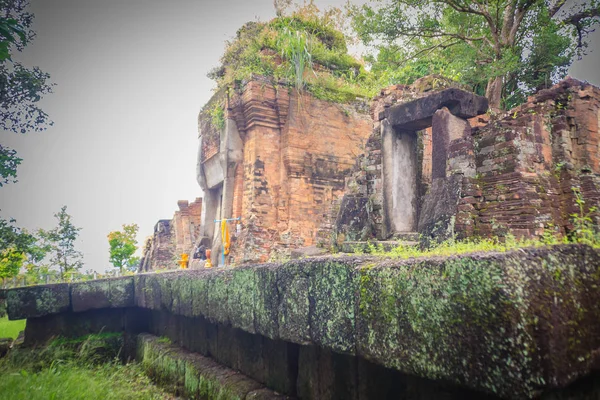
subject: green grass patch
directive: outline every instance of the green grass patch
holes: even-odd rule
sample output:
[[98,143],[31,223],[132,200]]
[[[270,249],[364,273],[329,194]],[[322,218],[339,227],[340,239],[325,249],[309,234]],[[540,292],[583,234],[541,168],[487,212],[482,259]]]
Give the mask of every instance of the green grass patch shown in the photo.
[[386,252],[382,246],[375,243],[369,243],[365,249],[355,249],[354,253],[365,253],[385,257],[403,259],[425,257],[448,256],[482,252],[504,252],[511,251],[523,248],[544,247],[560,244],[586,244],[596,248],[600,248],[600,235],[580,237],[568,237],[558,238],[551,235],[547,235],[541,238],[515,238],[512,234],[507,234],[502,238],[495,237],[489,238],[479,238],[463,240],[459,240],[451,239],[438,244],[434,244],[429,248],[421,248],[418,246],[407,246],[401,245]]
[[379,91],[379,84],[371,73],[365,69],[363,63],[349,55],[344,35],[333,27],[333,23],[324,17],[295,14],[285,17],[278,17],[268,22],[249,22],[239,29],[234,40],[227,42],[226,48],[221,60],[221,65],[210,72],[208,76],[216,81],[219,89],[232,86],[239,82],[252,79],[256,75],[272,78],[276,82],[286,82],[300,91],[305,89],[317,98],[338,103],[347,103],[359,98],[370,98]]
[[41,349],[16,348],[0,361],[0,398],[19,400],[76,399],[174,399],[174,397],[152,383],[140,364],[134,363],[122,364],[116,356],[121,349],[116,343],[122,344],[121,335],[103,334],[72,340],[58,340]]
[[0,318],[0,338],[5,338],[10,337],[8,338],[16,339],[19,333],[25,329],[26,320],[22,320],[10,321],[7,316]]
[[168,399],[173,397],[152,384],[139,364],[133,363],[124,365],[114,362],[97,366],[85,365],[71,362],[67,363],[57,363],[47,368],[38,371],[16,368],[0,369],[0,392],[3,398],[17,400],[78,399],[113,399],[117,400],[126,399]]

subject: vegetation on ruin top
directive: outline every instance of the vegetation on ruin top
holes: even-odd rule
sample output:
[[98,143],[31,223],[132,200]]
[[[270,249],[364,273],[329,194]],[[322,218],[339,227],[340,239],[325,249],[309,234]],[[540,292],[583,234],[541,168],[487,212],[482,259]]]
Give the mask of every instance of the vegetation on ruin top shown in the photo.
[[272,78],[274,82],[286,82],[300,90],[305,89],[317,98],[342,103],[351,101],[359,97],[372,97],[376,92],[376,86],[373,77],[364,67],[362,63],[349,54],[345,36],[336,27],[335,17],[330,14],[321,14],[310,6],[301,8],[288,16],[280,16],[268,22],[249,22],[239,29],[235,39],[228,42],[220,66],[209,72],[208,76],[216,81],[219,88],[230,87],[251,79],[256,75]]

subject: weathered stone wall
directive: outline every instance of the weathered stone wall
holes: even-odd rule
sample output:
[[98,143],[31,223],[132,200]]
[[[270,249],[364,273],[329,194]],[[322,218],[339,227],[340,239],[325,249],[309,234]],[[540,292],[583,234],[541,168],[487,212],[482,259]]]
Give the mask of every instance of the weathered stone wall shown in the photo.
[[175,267],[175,245],[174,236],[170,220],[159,220],[154,227],[154,232],[152,237],[146,244],[140,265],[139,270],[144,272],[165,269],[171,269]]
[[[291,392],[295,381],[298,395],[307,378],[319,388],[318,379],[328,382],[327,370],[343,381],[344,368],[360,368],[362,361],[350,357],[359,357],[385,368],[438,381],[444,381],[508,398],[529,398],[566,386],[597,368],[600,343],[600,289],[597,283],[600,272],[600,251],[581,245],[566,245],[543,249],[525,249],[509,253],[468,255],[455,257],[398,261],[369,258],[320,258],[223,270],[191,270],[160,274],[146,274],[115,280],[14,289],[7,291],[10,319],[28,317],[28,330],[56,329],[57,333],[69,331],[68,319],[93,310],[129,310],[132,305],[152,312],[143,319],[153,334],[167,336],[184,347],[206,354],[233,368],[242,368],[246,374],[261,382],[266,381],[264,354],[278,354],[277,373],[293,377],[296,364],[299,378],[266,385]],[[312,366],[323,363],[322,377],[315,377],[315,370],[303,370],[302,359]],[[337,392],[316,398],[345,398]],[[335,367],[345,361],[345,367]]]
[[187,254],[191,253],[194,245],[199,235],[201,222],[202,204],[202,198],[197,198],[194,202],[190,203],[186,200],[178,200],[178,206],[179,210],[175,212],[172,222],[175,231],[176,255]]
[[[374,131],[367,141],[366,153],[358,163],[352,178],[347,181],[345,195],[351,198],[361,198],[366,210],[340,209],[337,224],[337,243],[349,240],[387,239],[398,231],[397,223],[386,214],[395,213],[394,196],[394,171],[399,172],[393,161],[393,137],[398,138],[401,133],[385,134],[394,129],[414,130],[427,123],[420,115],[415,111],[439,97],[438,108],[428,124],[438,126],[418,133],[416,186],[419,193],[417,197],[418,231],[424,241],[444,239],[452,235],[464,237],[512,234],[526,237],[541,236],[549,231],[561,235],[570,234],[574,230],[572,214],[581,214],[574,189],[585,203],[583,214],[600,204],[600,135],[599,130],[600,88],[568,78],[553,87],[530,97],[526,103],[501,115],[479,115],[466,119],[455,117],[457,102],[442,100],[444,90],[419,93],[414,87],[394,86],[383,90],[373,103]],[[598,225],[600,214],[597,209],[591,216]],[[361,217],[366,211],[368,219]]]
[[[272,253],[315,244],[319,235],[327,235],[319,230],[330,216],[331,202],[342,196],[345,177],[350,173],[371,129],[371,120],[367,113],[355,105],[341,105],[315,99],[307,93],[299,94],[288,87],[258,78],[229,93],[226,102],[228,124],[234,124],[242,143],[242,156],[234,163],[229,163],[224,185],[228,185],[231,176],[231,199],[224,193],[220,215],[228,217],[241,217],[242,231],[235,239],[228,262],[266,261]],[[213,239],[213,251],[220,252],[220,242]],[[202,135],[202,152],[208,151]],[[201,127],[206,126],[206,117],[201,117]],[[201,154],[200,159],[207,160],[207,156]],[[208,236],[216,235],[213,230]]]
[[182,254],[188,254],[190,260],[192,259],[194,246],[200,235],[202,207],[202,198],[197,198],[194,202],[190,203],[186,200],[178,200],[178,209],[171,220],[160,220],[155,226],[153,235],[146,245],[140,265],[139,270],[143,272],[153,271],[163,269],[171,269],[178,268],[177,260],[180,260]]
[[[573,220],[571,214],[579,212],[573,188],[578,190],[586,203],[585,210],[600,204],[600,135],[598,122],[600,118],[600,88],[571,79],[568,79],[529,98],[526,103],[512,110],[489,124],[474,131],[478,179],[472,181],[473,193],[464,197],[462,209],[472,215],[473,233],[484,235],[508,229],[519,236],[539,236],[548,230],[562,234],[573,231]],[[598,224],[599,214],[595,212],[594,217]]]

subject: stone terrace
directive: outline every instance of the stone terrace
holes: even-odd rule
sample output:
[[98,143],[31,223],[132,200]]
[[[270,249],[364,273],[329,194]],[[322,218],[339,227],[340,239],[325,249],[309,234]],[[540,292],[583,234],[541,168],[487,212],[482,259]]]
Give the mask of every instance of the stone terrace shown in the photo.
[[[383,260],[367,257],[314,258],[279,264],[267,264],[217,271],[190,270],[83,283],[49,285],[9,290],[7,296],[10,319],[28,318],[25,337],[28,343],[45,340],[54,334],[77,335],[100,329],[150,333],[168,338],[183,347],[214,358],[220,363],[240,371],[281,393],[302,398],[383,398],[363,388],[366,383],[361,366],[412,375],[509,398],[530,398],[565,387],[599,367],[600,329],[600,252],[584,245],[564,245],[546,249],[526,249],[508,253],[480,254],[431,259]],[[332,379],[325,387],[320,380]]]

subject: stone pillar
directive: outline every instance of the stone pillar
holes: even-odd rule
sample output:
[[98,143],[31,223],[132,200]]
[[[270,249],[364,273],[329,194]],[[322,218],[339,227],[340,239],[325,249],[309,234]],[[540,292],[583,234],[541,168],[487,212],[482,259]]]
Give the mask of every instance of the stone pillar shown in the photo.
[[454,174],[461,174],[468,177],[475,177],[475,161],[473,151],[473,145],[471,135],[471,128],[467,120],[452,115],[446,107],[444,107],[434,113],[432,120],[432,179],[445,178]]
[[418,174],[417,167],[417,137],[416,132],[395,130],[385,119],[382,123],[383,175],[384,204],[386,219],[386,225],[390,233],[401,232],[415,232],[417,225],[417,199],[418,189],[417,178]]

